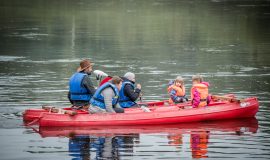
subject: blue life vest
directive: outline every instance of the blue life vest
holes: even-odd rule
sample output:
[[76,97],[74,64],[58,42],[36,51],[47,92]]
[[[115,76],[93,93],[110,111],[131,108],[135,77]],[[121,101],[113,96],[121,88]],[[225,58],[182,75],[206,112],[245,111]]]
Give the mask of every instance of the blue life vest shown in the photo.
[[128,81],[124,81],[122,84],[122,86],[119,94],[120,96],[119,103],[122,108],[129,108],[136,104],[135,102],[131,101],[131,99],[129,97],[125,96],[124,91],[125,86],[128,84],[130,84],[133,88],[133,89],[135,88],[134,84]]
[[71,100],[75,100],[90,101],[91,97],[91,96],[87,89],[82,85],[82,81],[85,76],[87,76],[87,74],[86,73],[76,72],[75,75],[74,73],[70,79],[69,84],[70,94],[70,98]]
[[84,146],[88,144],[87,143],[91,142],[90,141],[90,137],[88,136],[81,135],[79,136],[75,136],[74,138],[70,138],[69,141],[69,152],[79,152],[84,149]]
[[103,90],[109,87],[111,87],[113,90],[115,94],[115,97],[112,98],[112,105],[116,105],[118,103],[119,97],[119,92],[116,86],[113,84],[109,82],[106,82],[106,83],[99,87],[92,98],[91,97],[90,103],[94,106],[95,106],[99,107],[103,109],[107,108],[105,106],[104,98],[102,94],[101,93]]
[[105,139],[106,141],[105,137],[98,137],[96,138],[92,138],[91,141],[90,145],[91,151],[92,153],[92,151],[96,152],[95,160],[96,159],[102,159],[104,155],[103,156],[104,151]]

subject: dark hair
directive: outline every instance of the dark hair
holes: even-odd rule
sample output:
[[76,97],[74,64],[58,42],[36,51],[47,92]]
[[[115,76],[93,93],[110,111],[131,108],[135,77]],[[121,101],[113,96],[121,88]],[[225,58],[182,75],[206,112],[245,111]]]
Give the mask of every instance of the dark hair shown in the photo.
[[118,76],[113,76],[111,80],[111,83],[117,85],[115,84],[120,84],[123,80]]

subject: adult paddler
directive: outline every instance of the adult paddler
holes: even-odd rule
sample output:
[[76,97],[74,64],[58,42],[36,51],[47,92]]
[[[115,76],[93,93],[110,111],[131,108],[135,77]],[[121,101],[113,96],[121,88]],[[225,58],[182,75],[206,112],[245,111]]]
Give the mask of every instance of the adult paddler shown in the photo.
[[90,104],[90,100],[94,94],[96,90],[93,85],[92,81],[91,81],[90,77],[92,70],[93,63],[88,59],[85,59],[81,61],[80,64],[79,69],[78,67],[77,72],[72,75],[69,81],[69,90],[68,97],[70,101],[73,106],[71,107],[74,109],[83,109],[88,110]]

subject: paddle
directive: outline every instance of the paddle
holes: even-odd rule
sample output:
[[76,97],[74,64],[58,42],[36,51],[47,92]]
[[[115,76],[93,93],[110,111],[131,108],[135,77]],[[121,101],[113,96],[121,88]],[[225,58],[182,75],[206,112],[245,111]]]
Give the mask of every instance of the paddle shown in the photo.
[[239,103],[244,102],[244,99],[238,99],[234,97],[222,96],[216,95],[212,95],[211,97],[212,99],[221,100],[226,100],[231,102],[235,102]]
[[54,113],[58,113],[67,114],[73,116],[77,114],[77,112],[76,111],[64,110],[60,108],[56,108],[52,106],[42,106],[42,110],[43,109],[50,112]]
[[[75,111],[71,111],[65,110],[58,108],[56,108],[52,106],[44,106],[46,105],[42,106],[42,110],[43,109],[47,111],[54,113],[58,113],[61,114],[59,113],[65,114],[69,114],[67,115],[73,116],[77,114],[77,112]],[[41,113],[39,117],[30,122],[25,124],[25,126],[29,126],[33,124],[38,123],[38,121],[42,118],[44,113]]]
[[139,98],[140,104],[138,104],[143,111],[146,112],[151,112],[151,110],[147,107],[147,103],[143,103],[142,96],[142,95],[141,93]]

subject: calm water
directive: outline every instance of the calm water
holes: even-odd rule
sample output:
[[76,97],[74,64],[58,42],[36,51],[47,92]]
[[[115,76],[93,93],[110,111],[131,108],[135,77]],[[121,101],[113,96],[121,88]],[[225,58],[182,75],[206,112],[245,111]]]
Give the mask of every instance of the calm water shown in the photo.
[[[178,159],[182,158],[235,159],[267,159],[270,155],[270,99],[270,2],[249,0],[241,1],[225,1],[221,0],[203,1],[188,0],[184,1],[174,0],[163,1],[159,0],[93,1],[46,1],[40,0],[30,1],[11,0],[0,2],[0,138],[1,144],[0,159],[77,159]],[[200,72],[211,85],[210,91],[214,94],[234,93],[239,97],[255,96],[259,98],[260,104],[260,109],[255,119],[245,119],[204,123],[171,125],[167,126],[145,126],[125,128],[109,128],[81,129],[27,128],[22,126],[22,112],[28,108],[38,108],[42,105],[47,104],[59,106],[65,106],[69,105],[66,95],[68,90],[68,80],[78,66],[79,61],[84,58],[91,58],[95,64],[94,69],[102,70],[111,75],[122,75],[128,71],[136,72],[138,82],[143,85],[143,101],[167,99],[166,86],[169,80],[181,74],[185,79],[187,89],[191,87],[191,76]]]

